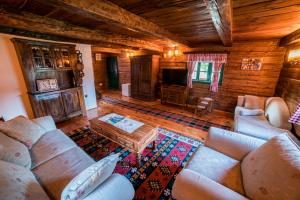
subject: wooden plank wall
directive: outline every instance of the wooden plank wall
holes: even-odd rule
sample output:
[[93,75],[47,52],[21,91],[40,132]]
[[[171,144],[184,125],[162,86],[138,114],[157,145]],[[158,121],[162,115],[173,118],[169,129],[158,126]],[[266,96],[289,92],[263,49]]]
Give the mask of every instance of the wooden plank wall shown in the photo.
[[[273,96],[275,92],[275,88],[277,83],[284,59],[285,49],[286,48],[278,47],[278,40],[266,40],[262,41],[253,41],[235,42],[232,47],[212,46],[204,46],[193,50],[201,52],[205,51],[209,52],[216,51],[229,51],[228,62],[225,67],[223,81],[219,91],[216,95],[215,108],[226,111],[233,112],[237,102],[237,96],[248,94],[262,96]],[[242,59],[249,57],[259,57],[263,58],[263,63],[261,71],[251,71],[241,70]],[[190,91],[190,97],[197,96],[206,96],[211,95],[209,91],[209,85],[201,84],[194,84],[193,88]],[[176,58],[168,59],[161,59],[160,64],[161,67],[166,66],[176,66],[176,63],[185,62],[187,57],[183,55]]]
[[125,52],[124,52],[120,54],[119,53],[118,57],[119,81],[120,85],[126,83],[130,83],[131,81],[131,68],[130,61],[129,57],[127,57]]
[[[104,90],[107,88],[108,81],[107,79],[106,62],[106,57],[109,55],[101,52],[93,51],[92,50],[93,61],[94,79],[95,86],[97,97],[99,94],[99,92],[97,91]],[[101,55],[101,61],[96,61],[95,58],[95,53],[100,53]],[[102,83],[102,89],[100,85],[100,84]]]
[[[300,49],[300,43],[297,44],[293,45],[292,45],[288,47],[287,52],[285,56],[285,60],[281,72],[277,87],[276,88],[276,95],[283,97],[287,103],[291,113],[294,112],[298,102],[300,101],[300,63],[295,65],[290,64],[288,61],[288,54],[290,50],[299,49]],[[296,133],[300,136],[300,126],[296,124],[295,129],[296,129]]]

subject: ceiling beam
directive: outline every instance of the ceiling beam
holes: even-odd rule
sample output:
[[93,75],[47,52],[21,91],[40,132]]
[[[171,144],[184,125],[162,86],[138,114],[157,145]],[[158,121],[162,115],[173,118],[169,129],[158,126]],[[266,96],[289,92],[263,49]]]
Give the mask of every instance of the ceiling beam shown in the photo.
[[224,46],[232,46],[232,40],[233,42],[232,35],[232,9],[231,0],[204,0],[205,3],[210,12],[213,23],[220,38]]
[[278,45],[282,46],[286,46],[297,42],[300,42],[300,29],[297,30],[288,35],[284,37],[280,40],[280,44]]
[[1,9],[0,12],[0,26],[13,27],[19,29],[26,30],[32,32],[43,33],[47,34],[52,35],[77,39],[80,41],[91,41],[91,43],[110,43],[113,45],[121,45],[126,47],[146,49],[158,52],[162,52],[163,48],[162,47],[150,42],[118,34],[110,33],[109,34],[99,30],[93,30],[81,27],[68,24],[61,21],[56,20],[24,12],[18,14],[14,13]]
[[105,53],[120,54],[122,53],[122,50],[120,49],[108,48],[104,47],[92,46],[92,52],[98,52]]
[[73,13],[75,12],[87,17],[90,17],[97,20],[103,21],[109,24],[112,24],[118,27],[127,29],[133,31],[139,32],[144,34],[158,37],[165,40],[169,40],[171,45],[182,45],[187,47],[191,44],[189,42],[184,40],[175,34],[174,34],[152,22],[149,21],[137,15],[126,10],[111,2],[104,0],[94,1],[96,0],[48,0],[46,1],[42,0],[38,0],[56,7],[58,6],[65,10]]

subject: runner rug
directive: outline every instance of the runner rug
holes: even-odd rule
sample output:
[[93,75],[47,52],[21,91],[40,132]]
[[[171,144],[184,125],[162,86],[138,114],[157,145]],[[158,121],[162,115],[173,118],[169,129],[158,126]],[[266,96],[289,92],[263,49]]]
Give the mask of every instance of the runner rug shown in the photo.
[[96,161],[97,161],[106,156],[113,153],[121,153],[120,160],[115,168],[115,172],[123,175],[129,179],[135,188],[135,199],[149,199],[153,200],[158,199],[171,199],[171,190],[176,176],[183,168],[192,155],[202,143],[199,141],[186,137],[180,135],[174,132],[160,128],[158,129],[159,137],[156,150],[152,150],[151,148],[146,148],[142,155],[142,164],[139,168],[135,167],[136,159],[135,155],[117,144],[112,142],[105,138],[92,133],[88,127],[84,127],[68,133],[69,137],[73,140],[88,154]]
[[228,126],[217,124],[211,123],[207,121],[198,119],[193,117],[191,117],[177,113],[175,113],[155,108],[151,107],[148,107],[133,103],[113,98],[107,96],[103,96],[101,100],[102,101],[110,104],[119,106],[139,112],[150,115],[167,120],[171,121],[188,126],[201,130],[208,131],[209,127],[213,126],[216,127],[230,130],[230,127]]

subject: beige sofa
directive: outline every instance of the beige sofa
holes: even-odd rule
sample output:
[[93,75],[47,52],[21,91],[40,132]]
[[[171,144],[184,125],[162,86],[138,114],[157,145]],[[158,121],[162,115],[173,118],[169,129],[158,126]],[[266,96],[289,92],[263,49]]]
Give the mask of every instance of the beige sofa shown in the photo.
[[[57,129],[52,117],[43,117],[32,120],[48,131],[30,149],[31,163],[31,170],[40,185],[46,193],[49,198],[58,200],[61,199],[61,194],[66,185],[76,176],[86,168],[95,163],[95,161],[76,145],[69,137],[64,134],[61,130]],[[94,190],[90,195],[85,198],[85,200],[94,199],[99,195],[101,196],[101,199],[111,200],[112,199],[121,199],[128,200],[133,198],[134,192],[132,185],[125,177],[118,174],[114,174]]]
[[172,192],[173,199],[182,200],[236,200],[253,199],[257,200],[268,199],[277,199],[294,200],[299,199],[300,195],[299,184],[300,186],[300,150],[286,134],[282,134],[267,141],[217,128],[210,128],[208,136],[204,146],[201,146],[193,155],[185,167],[176,177]]
[[[237,105],[235,109],[234,124],[234,131],[243,134],[255,137],[262,139],[267,140],[279,134],[288,132],[291,130],[292,126],[288,121],[290,114],[289,110],[286,104],[282,98],[278,97],[268,97],[270,98],[247,95],[243,96],[238,96],[238,100]],[[255,109],[261,109],[264,113],[260,115],[253,115],[243,116],[241,113],[246,110],[252,110]]]

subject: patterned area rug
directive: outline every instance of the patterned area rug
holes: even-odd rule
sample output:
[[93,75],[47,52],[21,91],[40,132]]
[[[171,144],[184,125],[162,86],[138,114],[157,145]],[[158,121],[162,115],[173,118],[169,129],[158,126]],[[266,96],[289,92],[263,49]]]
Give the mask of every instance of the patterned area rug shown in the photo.
[[112,153],[121,153],[120,159],[114,172],[122,174],[130,180],[134,187],[136,192],[135,195],[135,199],[149,199],[153,200],[158,199],[162,200],[165,199],[171,199],[171,190],[176,176],[182,169],[191,156],[202,143],[198,141],[161,128],[158,129],[159,135],[159,139],[157,142],[157,149],[153,151],[150,147],[145,149],[142,156],[142,164],[140,168],[135,167],[136,159],[134,154],[105,138],[92,133],[88,127],[84,127],[73,131],[68,134],[84,151],[97,161],[106,156]]
[[200,120],[196,118],[190,117],[180,114],[166,111],[151,107],[147,107],[121,100],[105,96],[100,100],[102,101],[109,104],[116,105],[129,109],[146,114],[150,115],[167,120],[192,127],[198,129],[206,131],[208,131],[209,127],[213,126],[225,129],[230,129],[230,127],[228,126],[223,125],[215,124],[202,120]]

